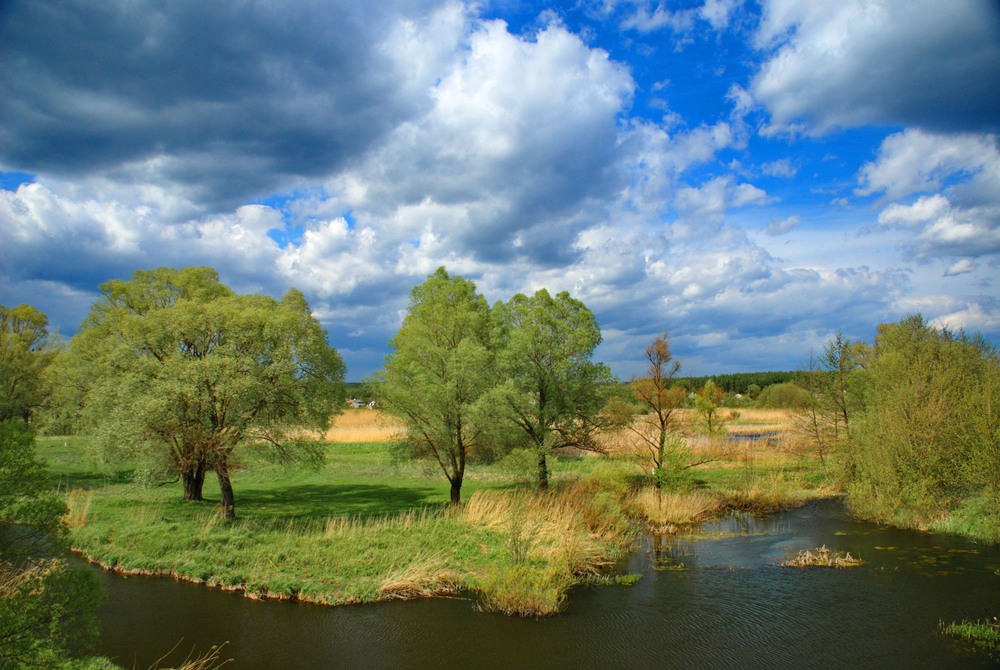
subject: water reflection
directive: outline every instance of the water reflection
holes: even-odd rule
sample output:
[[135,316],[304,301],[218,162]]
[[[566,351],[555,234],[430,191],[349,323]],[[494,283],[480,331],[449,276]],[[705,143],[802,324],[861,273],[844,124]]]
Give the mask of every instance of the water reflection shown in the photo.
[[[546,620],[524,620],[474,612],[470,601],[434,600],[335,608],[276,602],[254,602],[203,587],[157,579],[101,576],[111,595],[104,609],[104,651],[128,665],[145,668],[181,639],[175,662],[190,650],[230,641],[226,651],[238,668],[443,667],[528,667],[827,668],[831,667],[996,668],[998,662],[937,634],[938,622],[995,616],[1000,605],[1000,550],[952,538],[885,529],[849,521],[838,503],[824,502],[764,519],[738,518],[703,526],[695,533],[645,538],[620,569],[643,576],[633,587],[586,587],[572,593],[566,613]],[[788,553],[824,545],[866,559],[861,568],[800,570],[779,567]]]

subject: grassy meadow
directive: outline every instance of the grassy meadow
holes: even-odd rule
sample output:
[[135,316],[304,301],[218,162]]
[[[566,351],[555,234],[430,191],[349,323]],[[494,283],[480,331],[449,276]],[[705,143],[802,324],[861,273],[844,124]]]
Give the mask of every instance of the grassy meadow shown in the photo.
[[678,532],[700,521],[736,510],[763,512],[836,493],[828,466],[796,447],[785,412],[746,410],[729,421],[729,432],[767,435],[759,440],[730,440],[726,434],[698,435],[693,416],[684,416],[690,453],[707,462],[690,469],[674,488],[659,494],[649,485],[643,452],[623,434],[606,436],[608,455],[563,453],[553,459],[552,491],[538,492],[532,487],[532,465],[515,455],[491,464],[472,463],[467,470],[461,508],[448,506],[448,483],[437,467],[404,458],[397,441],[401,429],[376,410],[346,410],[326,434],[326,463],[317,469],[289,468],[255,459],[249,449],[233,476],[238,520],[225,522],[219,516],[219,493],[214,477],[206,478],[204,503],[182,502],[179,482],[147,488],[132,482],[130,463],[103,466],[89,459],[86,440],[73,437],[43,437],[38,440],[39,455],[49,463],[54,484],[67,494],[72,543],[76,551],[103,566],[126,573],[158,574],[244,592],[248,597],[294,599],[332,605],[443,595],[472,598],[478,608],[529,617],[557,613],[571,587],[606,572],[630,551],[636,531]]

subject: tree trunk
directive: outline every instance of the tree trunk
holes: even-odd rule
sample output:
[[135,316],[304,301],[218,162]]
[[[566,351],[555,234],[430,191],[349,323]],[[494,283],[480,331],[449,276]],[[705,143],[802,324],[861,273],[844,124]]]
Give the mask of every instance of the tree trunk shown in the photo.
[[216,465],[216,471],[220,489],[222,510],[221,513],[223,519],[236,519],[235,508],[234,494],[226,463],[223,462]]
[[186,471],[182,473],[184,496],[185,501],[203,501],[203,487],[206,471],[206,464],[201,460],[197,465],[190,468]]
[[462,477],[458,476],[450,479],[451,484],[450,495],[450,505],[457,506],[461,504],[461,495]]
[[538,485],[540,490],[547,490],[549,482],[546,455],[544,451],[540,451],[538,455]]

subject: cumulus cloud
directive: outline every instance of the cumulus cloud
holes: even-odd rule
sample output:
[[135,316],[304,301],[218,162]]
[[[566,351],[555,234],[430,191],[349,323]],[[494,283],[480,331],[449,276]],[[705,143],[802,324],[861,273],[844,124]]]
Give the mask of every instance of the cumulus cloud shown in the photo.
[[793,0],[767,0],[754,41],[768,56],[749,86],[754,98],[771,114],[771,132],[801,131],[820,134],[839,128],[870,124],[895,124],[941,131],[969,130],[996,131],[1000,125],[1000,86],[1000,10],[995,3],[978,0],[917,0],[901,3],[890,0],[827,0],[808,2]]
[[995,135],[970,135],[947,136],[931,134],[918,130],[909,130],[889,136],[883,141],[875,161],[865,164],[859,172],[859,194],[883,194],[883,200],[893,200],[879,213],[878,222],[881,226],[905,229],[914,233],[903,244],[909,252],[919,257],[948,256],[980,256],[1000,253],[1000,152]]
[[[758,91],[734,85],[714,117],[657,119],[636,116],[637,74],[547,11],[515,33],[503,21],[482,19],[477,5],[423,0],[365,3],[308,1],[289,8],[251,0],[238,11],[185,1],[164,6],[72,1],[53,7],[22,3],[0,28],[0,167],[30,172],[38,177],[0,196],[0,299],[34,302],[72,333],[101,282],[156,265],[213,265],[236,290],[281,294],[289,285],[301,288],[357,378],[380,366],[385,346],[405,314],[408,290],[440,265],[475,281],[491,302],[521,292],[568,290],[595,311],[605,331],[607,360],[627,377],[651,337],[667,329],[692,371],[730,365],[795,367],[790,357],[828,335],[831,322],[853,334],[897,313],[910,288],[906,272],[827,258],[789,262],[772,256],[765,236],[751,238],[743,228],[782,236],[802,226],[798,215],[768,222],[775,197],[752,181],[761,176],[794,179],[801,165],[790,157],[760,162],[749,155],[754,141],[744,120]],[[987,249],[995,228],[996,140],[976,133],[949,147],[930,131],[909,131],[886,141],[875,159],[858,173],[858,196],[881,196],[878,236],[908,236],[917,255]],[[742,1],[712,0],[679,10],[660,3],[607,1],[607,16],[647,17],[626,39],[638,39],[658,26],[718,35],[744,18]],[[988,302],[970,298],[963,303],[936,302],[929,315],[991,312]],[[972,282],[988,263],[963,264],[948,258],[953,283]],[[766,47],[775,56],[799,38],[777,31]],[[780,240],[786,251],[798,244],[799,231]]]
[[370,6],[348,1],[299,3],[294,12],[273,3],[255,2],[227,8],[203,2],[149,3],[93,3],[76,0],[55,5],[18,3],[0,27],[0,165],[72,177],[101,175],[120,183],[172,184],[209,211],[220,211],[293,183],[296,177],[318,177],[338,169],[421,109],[441,59],[448,57],[463,34],[464,12],[459,5],[431,6],[418,2],[390,2]]

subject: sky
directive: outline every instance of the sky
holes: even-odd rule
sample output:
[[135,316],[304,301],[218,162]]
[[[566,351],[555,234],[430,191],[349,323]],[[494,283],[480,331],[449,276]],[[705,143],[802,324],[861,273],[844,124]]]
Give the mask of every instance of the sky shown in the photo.
[[595,356],[622,378],[643,373],[643,347],[665,331],[684,375],[798,369],[836,333],[870,342],[878,325],[918,312],[937,325],[981,333],[1000,345],[1000,3],[995,0],[580,0],[573,2],[413,0],[314,0],[217,3],[200,0],[66,0],[58,3],[0,0],[0,304],[37,306],[64,337],[76,332],[104,282],[161,266],[210,265],[234,290],[281,296],[290,286],[301,289],[348,365],[347,380],[360,380],[380,368],[407,309],[410,290],[440,266],[473,281],[491,303],[544,288],[580,299],[596,314],[604,339]]

